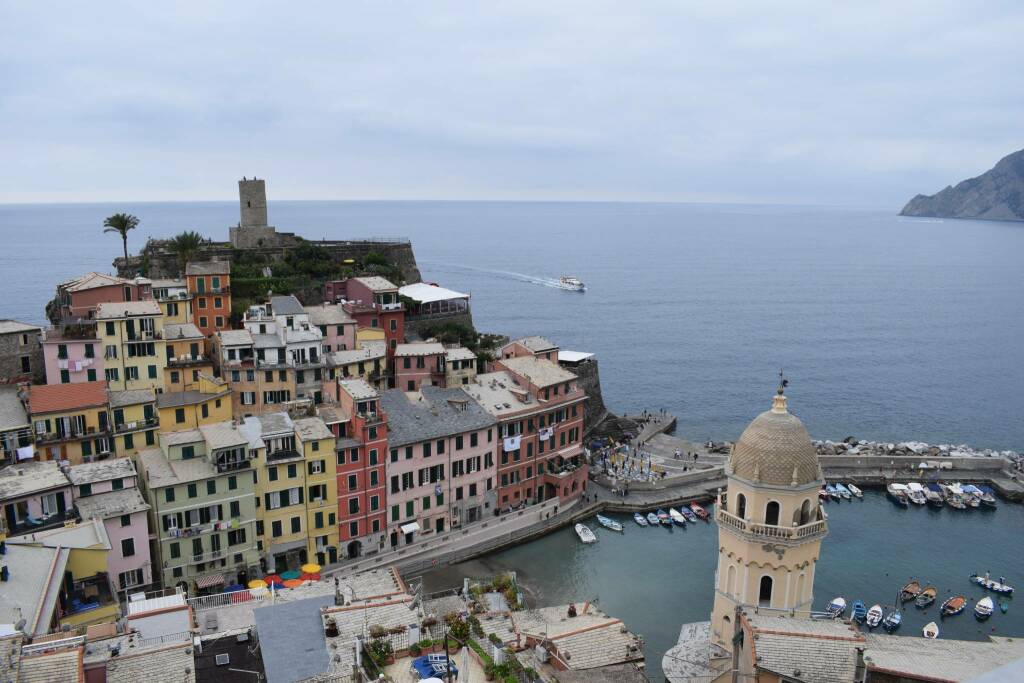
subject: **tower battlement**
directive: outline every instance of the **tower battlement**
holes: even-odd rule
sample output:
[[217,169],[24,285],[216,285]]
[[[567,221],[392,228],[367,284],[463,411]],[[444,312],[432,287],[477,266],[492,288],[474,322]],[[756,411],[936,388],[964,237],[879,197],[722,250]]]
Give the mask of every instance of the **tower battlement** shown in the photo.
[[246,249],[277,246],[281,240],[273,226],[268,225],[268,218],[265,180],[256,178],[251,179],[243,177],[239,182],[240,221],[238,225],[229,228],[230,240],[235,248]]

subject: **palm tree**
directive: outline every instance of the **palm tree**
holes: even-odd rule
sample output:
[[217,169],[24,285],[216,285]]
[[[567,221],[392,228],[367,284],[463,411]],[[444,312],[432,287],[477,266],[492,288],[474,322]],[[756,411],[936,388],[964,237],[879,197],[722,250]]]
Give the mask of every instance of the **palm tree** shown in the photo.
[[124,256],[125,260],[128,260],[127,243],[127,235],[128,231],[136,228],[139,223],[139,219],[134,215],[122,213],[117,213],[105,219],[104,224],[104,233],[111,232],[119,233],[123,240]]
[[205,241],[200,233],[193,231],[184,231],[170,240],[169,247],[171,251],[177,254],[180,268],[183,274],[189,261],[193,260],[200,250],[202,245]]

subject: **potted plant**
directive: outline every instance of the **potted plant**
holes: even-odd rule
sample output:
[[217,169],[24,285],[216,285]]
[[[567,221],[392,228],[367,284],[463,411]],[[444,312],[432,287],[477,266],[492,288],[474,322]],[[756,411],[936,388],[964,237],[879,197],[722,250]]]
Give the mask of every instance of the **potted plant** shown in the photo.
[[375,624],[370,626],[369,630],[369,634],[372,639],[380,639],[388,633],[384,627]]
[[421,655],[422,651],[418,643],[412,643],[408,648],[409,656],[415,658]]
[[486,680],[490,681],[494,680],[496,672],[496,666],[492,663],[486,663],[484,666],[484,671]]

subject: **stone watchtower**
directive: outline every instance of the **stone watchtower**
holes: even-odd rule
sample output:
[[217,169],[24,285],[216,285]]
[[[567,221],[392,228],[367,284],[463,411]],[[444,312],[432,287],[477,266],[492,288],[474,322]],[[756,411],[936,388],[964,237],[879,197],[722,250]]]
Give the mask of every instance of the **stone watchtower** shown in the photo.
[[818,496],[823,480],[816,451],[802,422],[788,411],[782,383],[770,409],[753,420],[733,447],[726,469],[727,490],[720,498],[716,513],[719,531],[719,555],[710,632],[710,642],[731,653],[737,608],[770,616],[808,617],[812,608],[815,568],[827,527]]
[[268,219],[265,180],[256,178],[250,179],[244,177],[239,181],[240,219],[239,225],[229,229],[231,243],[236,248],[254,248],[266,246],[274,246],[278,244],[278,236],[274,227],[268,225]]

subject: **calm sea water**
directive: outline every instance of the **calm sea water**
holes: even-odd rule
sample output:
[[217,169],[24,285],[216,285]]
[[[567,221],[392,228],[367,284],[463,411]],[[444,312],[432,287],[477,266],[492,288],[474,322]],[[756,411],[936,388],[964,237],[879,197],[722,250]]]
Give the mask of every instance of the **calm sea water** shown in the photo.
[[[598,543],[586,546],[579,542],[570,526],[531,543],[425,575],[428,592],[461,585],[463,576],[480,577],[514,569],[530,591],[526,602],[535,605],[564,604],[571,601],[596,600],[603,611],[622,619],[630,629],[644,637],[650,681],[661,681],[661,657],[677,640],[681,624],[709,619],[712,603],[718,532],[715,524],[698,523],[681,529],[641,528],[627,515],[611,515],[626,526],[623,535],[588,523],[600,537]],[[815,608],[822,610],[835,595],[891,608],[899,588],[912,578],[937,586],[940,602],[953,594],[965,594],[972,604],[987,593],[969,581],[970,574],[988,570],[1020,588],[1024,587],[1024,546],[1020,543],[1024,506],[1003,503],[996,510],[898,509],[881,492],[867,491],[863,500],[828,504],[830,533],[823,543],[815,581]],[[899,636],[920,636],[923,625],[933,620],[940,624],[940,638],[980,639],[989,633],[1008,636],[1024,636],[1024,607],[1018,601],[1004,614],[998,612],[983,624],[976,621],[970,611],[940,621],[937,605],[921,610],[907,604]]]
[[[1021,275],[1024,223],[905,220],[888,211],[795,207],[614,203],[406,202],[270,202],[271,222],[312,239],[399,235],[411,238],[424,277],[471,294],[475,320],[480,329],[514,335],[543,334],[567,348],[597,353],[607,404],[618,411],[665,407],[680,416],[680,433],[697,440],[735,438],[753,416],[767,408],[780,366],[791,380],[790,405],[817,438],[920,439],[999,448],[1024,448],[1024,279]],[[128,243],[133,252],[150,236],[168,236],[190,228],[222,240],[238,216],[235,202],[98,205],[0,205],[0,268],[6,288],[0,316],[42,322],[44,305],[59,280],[93,269],[107,272],[121,248],[119,237],[101,232],[102,218],[119,210],[135,213],[143,222]],[[584,295],[542,285],[542,281],[562,274],[576,274],[589,285]]]

